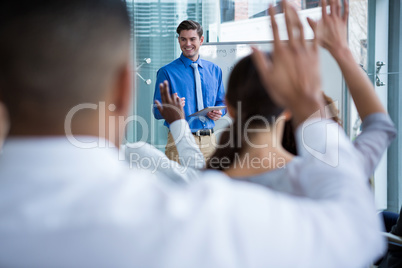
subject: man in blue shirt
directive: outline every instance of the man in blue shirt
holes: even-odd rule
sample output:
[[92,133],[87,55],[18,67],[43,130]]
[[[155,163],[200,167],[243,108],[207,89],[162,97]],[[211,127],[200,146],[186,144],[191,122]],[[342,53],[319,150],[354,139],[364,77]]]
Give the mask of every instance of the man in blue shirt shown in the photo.
[[[169,84],[171,94],[176,93],[181,99],[187,121],[198,145],[205,158],[209,157],[214,151],[216,142],[213,132],[215,121],[222,117],[224,110],[216,110],[209,112],[206,116],[194,117],[188,117],[192,114],[207,107],[224,105],[224,89],[222,79],[222,71],[218,66],[211,62],[204,60],[199,57],[199,51],[204,39],[202,26],[197,22],[189,20],[185,20],[178,26],[176,31],[179,35],[178,40],[182,52],[181,56],[177,59],[158,70],[154,99],[161,102],[159,85],[166,80]],[[173,138],[169,133],[165,152],[168,158],[173,160],[178,161],[178,155]],[[153,111],[156,119],[163,119],[155,105]],[[165,121],[165,125],[169,128],[169,124]],[[199,84],[197,89],[197,75]]]

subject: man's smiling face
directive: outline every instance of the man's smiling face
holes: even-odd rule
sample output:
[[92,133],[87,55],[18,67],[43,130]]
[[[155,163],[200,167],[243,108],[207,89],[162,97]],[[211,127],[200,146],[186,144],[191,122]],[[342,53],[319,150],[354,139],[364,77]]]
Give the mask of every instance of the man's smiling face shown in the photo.
[[196,61],[198,59],[199,53],[199,49],[203,42],[204,38],[203,36],[200,38],[196,30],[182,30],[178,38],[179,44],[181,49],[184,56],[192,60],[192,61]]

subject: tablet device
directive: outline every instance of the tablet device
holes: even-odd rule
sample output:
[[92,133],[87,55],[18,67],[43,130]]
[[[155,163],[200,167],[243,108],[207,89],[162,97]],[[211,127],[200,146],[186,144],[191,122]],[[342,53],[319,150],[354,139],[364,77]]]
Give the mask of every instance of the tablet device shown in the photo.
[[201,110],[197,112],[190,115],[189,116],[189,117],[200,116],[206,116],[208,112],[215,110],[220,110],[226,108],[226,106],[210,106],[212,107],[208,107]]

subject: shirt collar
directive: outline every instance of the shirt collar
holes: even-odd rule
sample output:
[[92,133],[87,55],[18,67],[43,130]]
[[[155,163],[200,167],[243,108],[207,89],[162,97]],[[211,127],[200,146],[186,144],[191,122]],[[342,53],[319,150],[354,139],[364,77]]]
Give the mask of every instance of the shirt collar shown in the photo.
[[[189,59],[182,54],[181,53],[180,58],[181,60],[186,67],[191,66],[191,65],[193,62],[193,61]],[[198,64],[199,67],[203,68],[202,63],[200,55],[197,60],[198,61],[194,61]]]

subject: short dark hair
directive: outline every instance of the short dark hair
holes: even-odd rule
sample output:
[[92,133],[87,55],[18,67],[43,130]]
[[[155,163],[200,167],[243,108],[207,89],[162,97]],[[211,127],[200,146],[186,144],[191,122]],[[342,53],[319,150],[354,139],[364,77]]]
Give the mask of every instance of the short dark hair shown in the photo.
[[14,118],[18,121],[27,120],[31,116],[27,107],[39,111],[46,118],[57,120],[64,113],[79,103],[90,102],[99,102],[104,95],[105,86],[122,63],[127,57],[130,41],[130,22],[125,1],[119,0],[37,0],[33,1],[6,1],[0,6],[0,95],[9,111],[12,126]]
[[203,33],[203,29],[201,25],[198,22],[190,20],[185,20],[181,22],[177,28],[176,32],[179,36],[181,32],[183,30],[196,30],[200,38],[202,37]]

